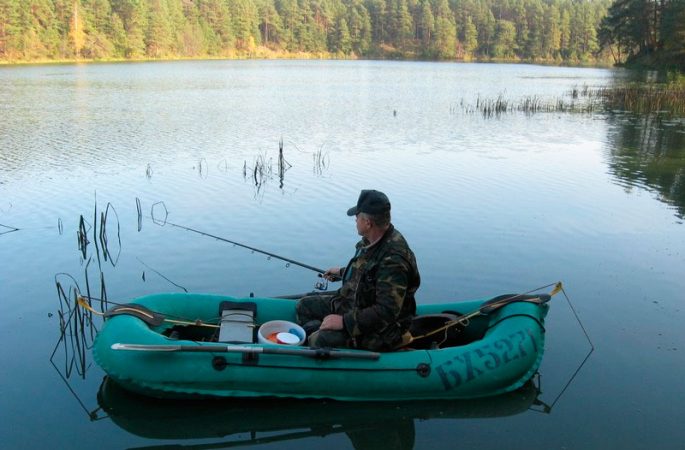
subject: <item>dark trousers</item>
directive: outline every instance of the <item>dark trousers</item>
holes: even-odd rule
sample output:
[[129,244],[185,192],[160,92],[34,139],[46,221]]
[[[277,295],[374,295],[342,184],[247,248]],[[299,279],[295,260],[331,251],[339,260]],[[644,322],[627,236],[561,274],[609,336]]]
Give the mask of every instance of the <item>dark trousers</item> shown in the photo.
[[327,347],[350,347],[352,342],[351,337],[345,329],[339,330],[320,330],[321,322],[327,315],[334,314],[343,314],[349,311],[349,307],[343,300],[335,294],[329,293],[323,294],[313,294],[301,298],[296,306],[296,313],[297,321],[307,333],[309,346],[322,348]]

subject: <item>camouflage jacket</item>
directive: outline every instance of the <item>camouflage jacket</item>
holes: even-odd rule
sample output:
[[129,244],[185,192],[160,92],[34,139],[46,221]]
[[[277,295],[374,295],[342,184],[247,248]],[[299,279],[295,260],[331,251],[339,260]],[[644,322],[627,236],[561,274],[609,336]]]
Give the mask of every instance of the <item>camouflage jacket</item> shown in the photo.
[[420,284],[420,276],[414,255],[401,233],[391,226],[379,241],[370,247],[365,239],[356,244],[356,255],[349,262],[344,272],[343,284],[338,293],[342,309],[345,328],[352,338],[354,346],[376,350],[390,350],[400,341],[403,333],[408,330],[410,322],[416,311],[415,293]]

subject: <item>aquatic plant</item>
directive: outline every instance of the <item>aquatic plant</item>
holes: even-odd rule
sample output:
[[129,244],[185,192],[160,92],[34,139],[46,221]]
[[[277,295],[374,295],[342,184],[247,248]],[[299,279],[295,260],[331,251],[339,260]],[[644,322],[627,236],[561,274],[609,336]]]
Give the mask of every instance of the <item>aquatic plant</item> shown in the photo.
[[[591,96],[588,96],[589,88],[585,87],[581,89],[574,87],[569,93],[570,101],[562,97],[549,100],[545,100],[535,95],[531,96],[525,96],[517,102],[505,99],[501,93],[496,99],[481,98],[479,95],[474,106],[467,103],[462,99],[459,105],[462,111],[466,114],[470,114],[479,113],[484,119],[499,118],[505,114],[515,113],[519,112],[528,115],[539,113],[570,112],[577,112],[588,113],[596,110],[596,103]],[[454,106],[450,106],[450,114],[454,114],[457,108]],[[579,98],[584,97],[583,101]]]
[[587,95],[599,97],[608,110],[616,110],[627,111],[639,114],[648,114],[653,113],[666,114],[674,116],[685,116],[685,84],[679,83],[657,84],[645,83],[630,84],[613,87],[606,87],[595,90]]

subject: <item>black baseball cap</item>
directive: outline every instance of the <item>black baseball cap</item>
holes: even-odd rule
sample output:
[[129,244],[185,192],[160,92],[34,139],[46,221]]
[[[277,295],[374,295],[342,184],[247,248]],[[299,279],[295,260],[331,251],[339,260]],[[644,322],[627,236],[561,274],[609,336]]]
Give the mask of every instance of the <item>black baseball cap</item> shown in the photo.
[[375,190],[362,190],[359,196],[358,201],[356,206],[354,206],[347,211],[347,216],[353,216],[361,213],[365,213],[375,215],[389,212],[391,208],[390,202],[387,196],[382,192]]

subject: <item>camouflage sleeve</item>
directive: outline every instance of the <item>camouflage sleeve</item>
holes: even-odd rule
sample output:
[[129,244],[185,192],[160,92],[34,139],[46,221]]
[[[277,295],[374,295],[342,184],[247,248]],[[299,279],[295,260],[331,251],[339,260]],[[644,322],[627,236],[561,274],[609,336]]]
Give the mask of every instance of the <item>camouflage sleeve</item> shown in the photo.
[[408,287],[409,277],[409,266],[404,258],[397,254],[391,254],[380,261],[376,276],[375,289],[375,303],[365,308],[355,308],[343,316],[346,330],[354,337],[380,331],[388,325],[396,321],[400,313]]

